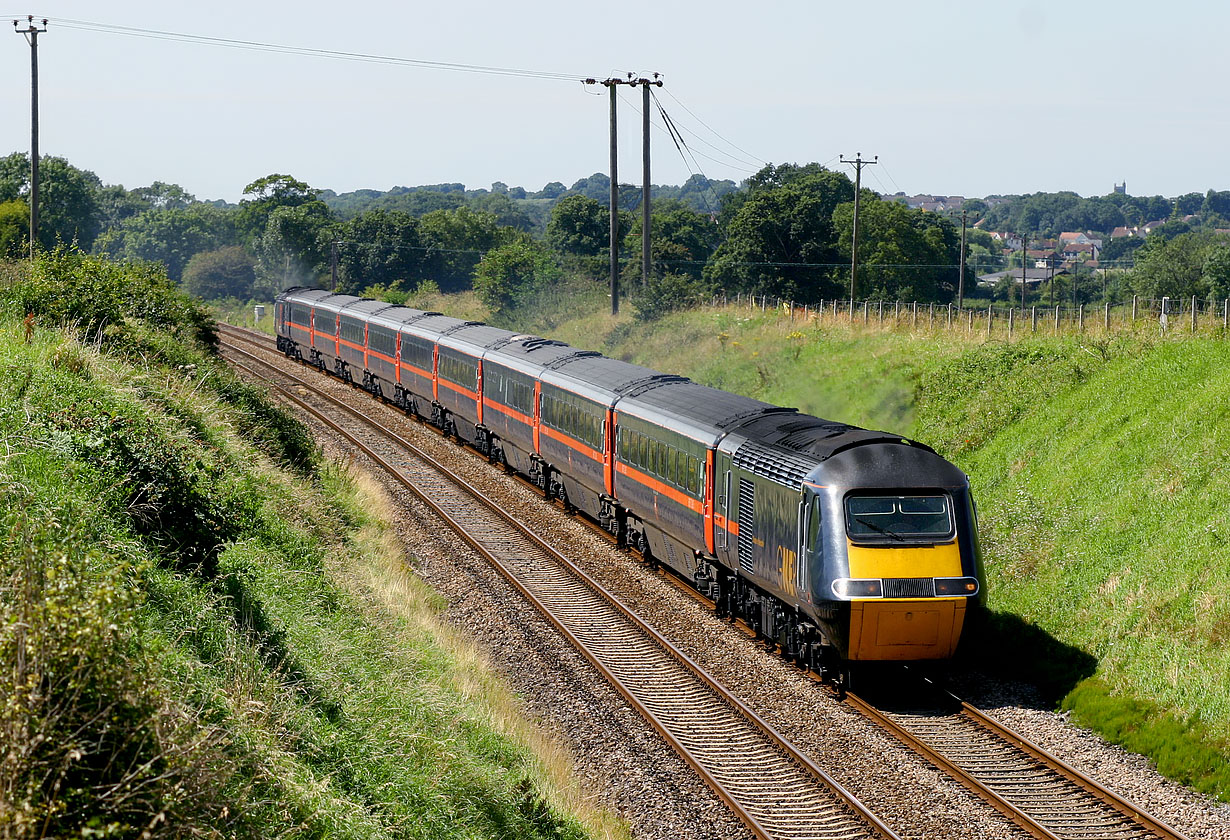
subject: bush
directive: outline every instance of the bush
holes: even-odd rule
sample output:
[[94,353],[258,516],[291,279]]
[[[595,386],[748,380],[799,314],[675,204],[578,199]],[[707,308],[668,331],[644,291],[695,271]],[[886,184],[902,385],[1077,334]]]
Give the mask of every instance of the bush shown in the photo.
[[632,299],[637,309],[637,319],[644,321],[650,321],[658,319],[671,312],[694,307],[699,304],[708,291],[708,286],[702,281],[684,274],[665,274],[660,276],[651,275],[647,284],[632,295]]
[[184,269],[182,280],[183,289],[189,294],[203,300],[216,300],[229,297],[245,300],[252,298],[256,278],[255,261],[242,247],[232,246],[216,250],[198,253],[191,258]]

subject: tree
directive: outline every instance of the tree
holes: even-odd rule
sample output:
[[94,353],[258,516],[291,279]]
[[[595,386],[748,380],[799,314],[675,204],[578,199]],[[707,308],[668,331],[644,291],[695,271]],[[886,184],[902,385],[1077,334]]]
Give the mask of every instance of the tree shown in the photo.
[[647,284],[636,291],[631,297],[636,308],[636,319],[643,321],[656,320],[671,312],[697,306],[708,290],[708,286],[699,277],[682,273],[651,274]]
[[580,256],[593,256],[602,252],[609,244],[609,211],[596,200],[583,195],[576,194],[565,197],[554,206],[547,228],[547,240],[551,248],[561,254]]
[[1223,241],[1208,246],[1205,250],[1202,271],[1202,282],[1207,286],[1210,297],[1215,300],[1224,300],[1230,297],[1230,245]]
[[29,218],[29,207],[23,200],[16,198],[0,203],[0,258],[15,258],[28,248]]
[[549,199],[553,200],[558,198],[564,194],[567,190],[562,182],[554,181],[546,184],[543,188],[535,197]]
[[274,208],[268,217],[264,231],[257,241],[257,278],[264,286],[263,292],[275,292],[296,285],[313,285],[322,273],[325,262],[325,243],[330,238],[322,235],[334,220],[322,201],[313,200],[297,205],[285,205]]
[[[96,194],[102,187],[101,182],[93,172],[76,168],[62,157],[42,156],[40,160],[38,241],[43,248],[50,249],[59,244],[77,243],[82,249],[91,247],[101,228]],[[0,159],[0,203],[19,198],[27,200],[29,188],[29,155],[17,152]]]
[[181,209],[149,210],[126,219],[118,226],[103,233],[96,242],[97,251],[122,259],[162,262],[170,280],[178,282],[190,258],[198,252],[216,249],[236,243],[236,212],[198,203]]
[[[939,215],[911,209],[901,203],[880,201],[871,193],[862,196],[860,210],[859,285],[855,292],[859,297],[909,301],[947,301],[954,295],[959,255],[959,236],[948,219]],[[849,259],[853,219],[853,203],[846,203],[837,208],[832,217],[843,256]]]
[[809,301],[834,296],[845,285],[835,278],[841,261],[832,221],[833,212],[838,205],[853,199],[853,185],[845,174],[808,166],[809,173],[795,178],[791,169],[783,174],[781,166],[761,180],[771,183],[784,179],[789,182],[779,186],[755,186],[738,206],[726,228],[727,239],[717,248],[702,275],[710,285],[729,290],[772,294],[782,298]]
[[[688,275],[696,279],[700,278],[705,264],[717,246],[720,236],[719,230],[709,216],[696,212],[679,200],[667,200],[653,204],[651,219],[651,259],[657,274],[671,272]],[[642,230],[640,217],[636,217],[629,233],[628,249],[632,253],[639,253]],[[639,263],[636,268],[639,275]]]
[[246,301],[252,298],[255,279],[255,260],[240,246],[229,246],[221,249],[197,253],[189,261],[183,272],[182,286],[186,292],[203,300],[215,300],[223,298],[235,298]]
[[486,251],[506,241],[511,229],[500,228],[493,213],[475,212],[463,206],[452,210],[441,210],[426,214],[418,222],[423,244],[427,248],[425,272],[445,292],[461,291],[471,287],[475,268]]
[[474,288],[481,300],[497,314],[514,306],[529,294],[558,278],[559,270],[544,247],[526,236],[494,248],[484,254],[474,273]]
[[413,291],[424,277],[425,251],[419,229],[419,220],[403,211],[377,209],[361,214],[338,228],[336,232],[338,243],[339,291],[354,293],[366,287],[374,285],[401,292]]
[[271,215],[278,208],[292,208],[315,202],[328,213],[327,207],[319,198],[320,191],[312,188],[307,184],[288,175],[274,173],[263,177],[247,185],[242,193],[248,197],[240,201],[239,218],[241,229],[248,239],[254,240],[264,235]]
[[1184,233],[1170,239],[1157,235],[1150,235],[1143,246],[1138,249],[1131,284],[1134,291],[1147,298],[1176,297],[1207,297],[1210,291],[1210,281],[1216,282],[1220,258],[1215,256],[1206,276],[1206,258],[1214,246],[1219,244],[1213,235],[1205,233]]

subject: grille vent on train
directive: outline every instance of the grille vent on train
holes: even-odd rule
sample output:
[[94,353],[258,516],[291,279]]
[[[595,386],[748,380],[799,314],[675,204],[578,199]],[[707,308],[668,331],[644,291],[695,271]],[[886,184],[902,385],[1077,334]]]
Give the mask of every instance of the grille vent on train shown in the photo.
[[927,598],[935,596],[934,581],[930,578],[897,578],[897,579],[883,579],[883,594],[885,598]]
[[739,478],[738,495],[738,556],[741,570],[750,574],[753,570],[753,535],[755,511],[755,483]]
[[764,477],[793,489],[799,489],[804,479],[816,465],[814,460],[797,456],[783,450],[767,447],[748,441],[740,446],[733,455],[733,463],[739,469]]

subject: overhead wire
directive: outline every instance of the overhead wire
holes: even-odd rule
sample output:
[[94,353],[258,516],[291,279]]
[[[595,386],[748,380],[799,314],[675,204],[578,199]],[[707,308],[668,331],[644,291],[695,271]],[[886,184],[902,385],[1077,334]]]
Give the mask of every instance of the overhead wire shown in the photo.
[[357,52],[314,48],[150,29],[63,18],[47,18],[53,23],[64,28],[152,39],[264,52],[428,69],[562,81],[578,82],[585,78],[584,74],[562,73],[515,68],[428,60]]
[[669,90],[665,90],[665,92],[688,113],[715,136],[736,150],[758,162],[761,167],[768,163],[762,158],[749,152],[726,138],[706,123]]

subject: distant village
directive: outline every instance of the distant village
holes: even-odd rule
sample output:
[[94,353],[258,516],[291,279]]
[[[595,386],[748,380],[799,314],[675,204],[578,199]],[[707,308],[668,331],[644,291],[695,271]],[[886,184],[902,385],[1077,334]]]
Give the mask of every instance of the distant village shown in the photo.
[[[1007,258],[1025,249],[1025,284],[1037,287],[1057,275],[1073,273],[1080,270],[1097,272],[1103,269],[1099,257],[1106,234],[1092,231],[1061,232],[1057,238],[1039,238],[1026,241],[1019,234],[999,231],[986,231],[1000,247],[1002,255]],[[900,192],[881,196],[885,200],[900,202],[913,209],[953,216],[960,214],[968,199],[958,195],[945,196],[924,194],[908,196]],[[1127,237],[1144,237],[1173,219],[1158,219],[1135,226],[1117,226],[1108,235],[1111,240]],[[1017,267],[977,275],[979,285],[993,286],[1008,274],[1020,279],[1023,269]],[[1005,197],[979,198],[989,208],[1012,200]],[[985,219],[979,219],[971,228],[983,230]],[[1230,229],[1217,228],[1218,233],[1230,236]],[[1186,214],[1181,221],[1190,222],[1196,217]],[[1115,184],[1115,192],[1124,192],[1125,186]]]

